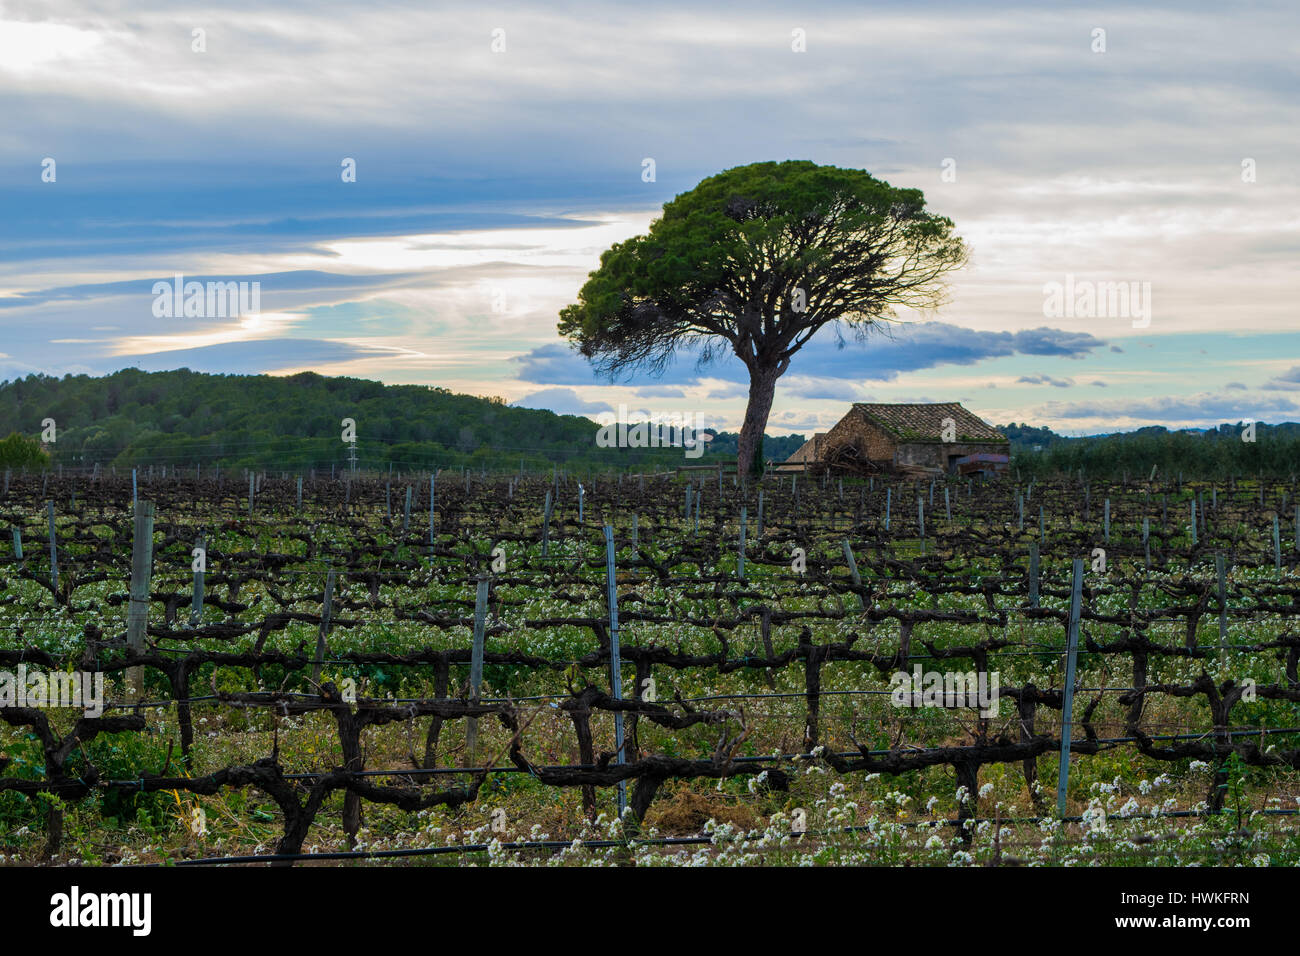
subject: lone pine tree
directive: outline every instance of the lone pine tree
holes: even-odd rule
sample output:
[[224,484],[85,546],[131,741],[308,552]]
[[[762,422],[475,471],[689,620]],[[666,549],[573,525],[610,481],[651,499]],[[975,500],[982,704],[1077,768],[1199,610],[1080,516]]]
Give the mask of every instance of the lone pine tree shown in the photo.
[[559,331],[611,381],[638,370],[661,375],[680,349],[696,352],[700,368],[733,352],[750,373],[748,403],[738,443],[737,468],[745,474],[761,459],[761,439],[770,414],[778,378],[788,370],[792,357],[824,327],[830,326],[842,343],[846,331],[861,342],[873,325],[896,318],[895,307],[931,309],[944,302],[944,275],[964,265],[968,254],[950,219],[928,213],[921,190],[895,188],[863,171],[796,161],[754,163],[718,173],[668,203],[647,234],[612,245],[580,291],[577,302],[560,311]]

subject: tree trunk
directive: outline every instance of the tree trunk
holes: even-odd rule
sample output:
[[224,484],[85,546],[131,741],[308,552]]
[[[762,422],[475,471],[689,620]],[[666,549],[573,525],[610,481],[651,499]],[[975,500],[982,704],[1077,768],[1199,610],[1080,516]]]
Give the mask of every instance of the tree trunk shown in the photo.
[[760,445],[773,402],[776,383],[780,374],[775,367],[752,368],[748,402],[739,438],[737,465],[739,475],[749,474],[756,451]]

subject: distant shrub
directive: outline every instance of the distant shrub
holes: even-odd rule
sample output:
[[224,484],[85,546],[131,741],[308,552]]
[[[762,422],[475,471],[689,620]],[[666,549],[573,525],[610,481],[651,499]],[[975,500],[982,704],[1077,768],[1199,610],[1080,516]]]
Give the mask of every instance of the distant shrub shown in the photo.
[[49,456],[42,448],[40,442],[33,438],[13,431],[9,436],[0,441],[0,467],[11,468],[38,468],[47,466],[50,462]]

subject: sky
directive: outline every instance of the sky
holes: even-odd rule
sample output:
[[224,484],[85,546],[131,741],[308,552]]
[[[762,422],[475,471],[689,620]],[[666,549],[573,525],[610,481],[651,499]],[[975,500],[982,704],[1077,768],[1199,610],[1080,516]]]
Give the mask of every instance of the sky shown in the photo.
[[[904,311],[861,343],[825,330],[796,356],[778,386],[768,434],[806,433],[833,425],[853,402],[960,401],[989,422],[1042,424],[1065,434],[1300,419],[1300,341],[1296,263],[1300,245],[1300,7],[1293,3],[1012,4],[956,3],[619,4],[369,3],[0,2],[0,379],[138,369],[287,374],[305,370],[445,388],[589,417],[624,406],[649,415],[692,415],[702,424],[735,430],[744,414],[748,378],[736,361],[700,368],[686,355],[662,376],[602,381],[556,332],[557,319],[609,245],[646,231],[664,203],[717,171],[761,160],[801,159],[865,170],[895,186],[921,188],[932,211],[950,217],[972,252],[968,266],[948,279],[948,303],[927,314]],[[161,314],[155,283],[258,282],[260,311],[236,316]]]

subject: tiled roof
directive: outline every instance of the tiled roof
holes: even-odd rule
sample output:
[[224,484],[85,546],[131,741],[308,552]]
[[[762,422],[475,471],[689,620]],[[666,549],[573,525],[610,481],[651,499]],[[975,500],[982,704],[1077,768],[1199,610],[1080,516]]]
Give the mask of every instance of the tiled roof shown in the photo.
[[956,441],[974,441],[1007,442],[1007,438],[956,402],[928,404],[893,404],[855,403],[850,414],[859,414],[903,440],[940,441],[944,419],[951,418],[956,425]]

